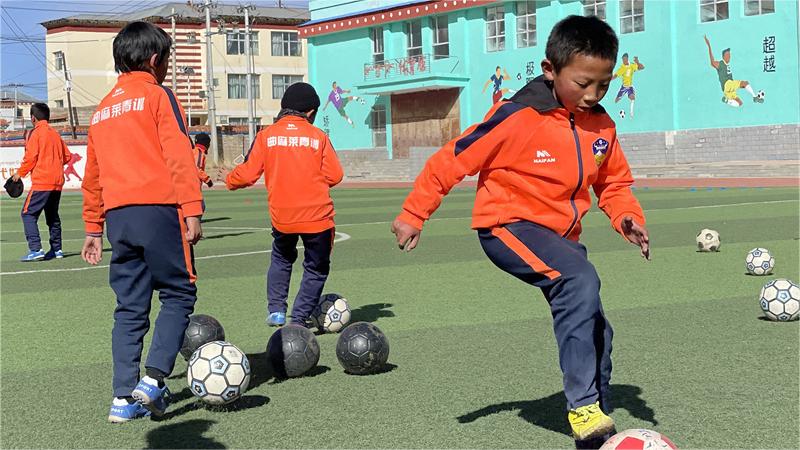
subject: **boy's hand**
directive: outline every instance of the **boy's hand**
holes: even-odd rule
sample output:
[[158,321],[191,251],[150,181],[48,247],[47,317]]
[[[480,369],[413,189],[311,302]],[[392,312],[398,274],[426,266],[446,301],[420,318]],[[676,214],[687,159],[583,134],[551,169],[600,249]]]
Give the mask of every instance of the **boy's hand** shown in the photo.
[[218,169],[217,174],[217,179],[222,181],[226,180],[227,177],[231,171],[231,170],[224,166],[220,166]]
[[630,242],[640,247],[642,256],[650,261],[649,237],[647,229],[643,226],[635,222],[630,216],[626,216],[621,223],[621,228],[624,235]]
[[409,252],[417,246],[422,231],[404,222],[397,218],[392,224],[391,231],[395,234],[399,248],[404,251]]
[[15,171],[13,175],[12,174],[12,179],[14,182],[18,182],[19,181],[21,177],[19,175],[18,171]]
[[185,236],[190,245],[194,245],[199,241],[202,236],[201,222],[199,217],[188,217],[184,219],[187,226],[187,230]]
[[86,236],[81,252],[81,256],[83,260],[92,265],[96,265],[102,260],[102,237]]

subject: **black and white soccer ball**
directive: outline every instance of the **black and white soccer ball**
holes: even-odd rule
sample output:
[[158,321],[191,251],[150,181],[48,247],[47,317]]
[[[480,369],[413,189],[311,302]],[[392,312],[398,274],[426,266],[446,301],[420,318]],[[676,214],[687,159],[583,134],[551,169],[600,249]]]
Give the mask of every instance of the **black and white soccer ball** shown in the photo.
[[787,279],[777,279],[771,281],[764,286],[760,293],[759,303],[765,316],[770,320],[775,321],[790,321],[797,320],[800,315],[800,286]]
[[622,119],[626,118],[625,117],[625,111],[623,110],[619,110],[619,117]]
[[351,311],[348,303],[346,299],[338,294],[330,293],[322,296],[318,305],[312,310],[311,319],[312,325],[317,328],[320,332],[338,332],[351,321]]
[[756,95],[760,100],[764,100],[765,96],[765,92],[763,90],[759,90]]
[[379,328],[367,322],[356,322],[345,328],[339,336],[336,347],[337,358],[347,373],[359,375],[376,373],[383,369],[388,359],[389,351],[389,344],[387,338]]
[[194,352],[202,345],[214,341],[225,341],[225,336],[224,327],[212,316],[201,314],[191,315],[189,324],[186,329],[182,346],[179,353],[188,361]]
[[745,263],[747,272],[752,275],[767,275],[771,273],[774,267],[775,261],[774,257],[771,254],[768,249],[762,248],[754,248],[747,253]]
[[299,377],[306,373],[317,365],[320,357],[320,347],[313,333],[303,326],[291,324],[278,329],[270,338],[267,347],[267,353],[275,373],[281,378]]
[[703,229],[696,235],[696,240],[698,251],[703,252],[719,252],[721,245],[720,235],[717,231],[709,229]]
[[251,376],[250,364],[245,354],[235,346],[225,341],[214,341],[203,345],[191,355],[187,371],[187,379],[190,389],[195,396],[207,403],[214,405],[221,405],[230,403],[236,400],[247,390]]

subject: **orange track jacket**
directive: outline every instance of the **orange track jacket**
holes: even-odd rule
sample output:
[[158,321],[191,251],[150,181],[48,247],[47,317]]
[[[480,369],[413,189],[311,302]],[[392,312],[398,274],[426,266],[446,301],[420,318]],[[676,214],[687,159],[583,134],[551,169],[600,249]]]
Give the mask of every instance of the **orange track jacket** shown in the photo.
[[467,175],[480,173],[473,213],[472,228],[490,228],[519,221],[530,221],[546,227],[571,240],[578,240],[581,230],[580,220],[591,207],[590,185],[598,198],[598,206],[608,215],[615,230],[621,232],[621,221],[626,216],[630,216],[640,224],[645,224],[643,211],[630,189],[634,180],[617,138],[614,122],[598,104],[591,112],[571,114],[556,101],[550,85],[540,76],[523,88],[508,101],[498,102],[487,114],[484,122],[473,126],[432,155],[415,181],[414,188],[405,201],[399,219],[419,229],[437,208],[446,194]]
[[198,171],[198,175],[201,182],[206,183],[210,180],[210,176],[205,172],[206,160],[207,153],[208,149],[202,144],[198,144],[193,147],[193,152],[194,158]]
[[303,118],[294,116],[285,116],[273,124],[258,133],[245,162],[235,168],[226,178],[227,188],[233,190],[252,185],[264,174],[268,196],[269,210],[273,227],[284,233],[317,233],[334,227],[334,206],[328,190],[343,179],[343,172],[334,148],[326,135]]
[[154,204],[175,205],[181,208],[184,217],[202,216],[200,188],[197,169],[192,156],[192,144],[187,134],[184,112],[171,90],[158,84],[151,74],[139,71],[120,74],[117,83],[110,93],[102,100],[92,118],[89,130],[85,174],[82,185],[84,200],[83,216],[87,233],[102,233],[105,211],[122,206]]
[[60,191],[64,183],[64,165],[70,161],[71,154],[59,133],[44,120],[38,120],[30,133],[25,145],[25,153],[19,171],[19,176],[24,177],[31,173],[32,191]]

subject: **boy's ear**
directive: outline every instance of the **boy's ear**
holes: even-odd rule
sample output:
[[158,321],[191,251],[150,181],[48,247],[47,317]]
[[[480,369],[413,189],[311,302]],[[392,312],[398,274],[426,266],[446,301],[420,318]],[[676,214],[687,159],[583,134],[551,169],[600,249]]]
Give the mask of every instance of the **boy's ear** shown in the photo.
[[317,109],[313,109],[307,112],[306,111],[306,116],[310,118],[311,117],[313,117],[316,113]]
[[155,53],[150,57],[149,62],[150,66],[154,69],[158,67],[158,54],[155,54]]
[[546,58],[541,61],[541,66],[544,77],[549,81],[553,81],[555,76],[555,71],[554,66],[550,60]]

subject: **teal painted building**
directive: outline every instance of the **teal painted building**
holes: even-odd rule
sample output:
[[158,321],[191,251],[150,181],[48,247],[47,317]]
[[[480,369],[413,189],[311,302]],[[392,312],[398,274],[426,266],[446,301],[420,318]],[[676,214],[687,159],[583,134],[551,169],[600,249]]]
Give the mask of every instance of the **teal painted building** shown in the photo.
[[[407,157],[409,146],[437,146],[482,118],[497,98],[510,96],[540,73],[547,37],[554,23],[571,14],[595,14],[607,21],[618,34],[620,41],[618,69],[625,53],[636,70],[629,81],[622,70],[601,103],[618,123],[620,134],[735,128],[800,123],[800,77],[798,67],[798,2],[794,0],[585,0],[495,1],[464,0],[408,1],[370,0],[364,1],[310,0],[310,21],[299,28],[308,43],[309,78],[326,105],[315,123],[327,131],[338,150],[385,148],[389,157]],[[615,102],[623,82],[630,81],[635,91],[634,109],[627,91]]]

